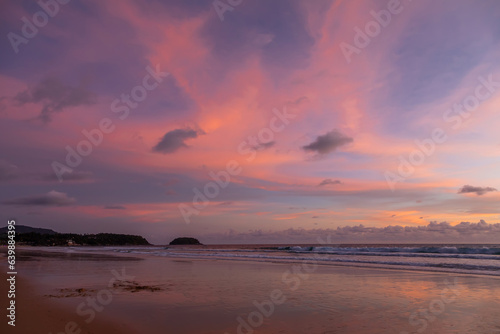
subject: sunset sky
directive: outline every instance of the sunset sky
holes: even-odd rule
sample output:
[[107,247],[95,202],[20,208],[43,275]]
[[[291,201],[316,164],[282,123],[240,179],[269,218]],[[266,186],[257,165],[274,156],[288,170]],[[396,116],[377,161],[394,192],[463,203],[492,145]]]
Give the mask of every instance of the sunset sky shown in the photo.
[[[497,0],[309,1],[222,0],[218,1],[68,1],[43,0],[48,14],[34,1],[5,1],[1,3],[0,104],[0,217],[5,225],[8,218],[17,218],[17,224],[50,228],[60,232],[94,233],[105,232],[140,234],[153,243],[167,243],[176,236],[193,236],[208,243],[314,242],[319,235],[336,234],[343,241],[498,241],[500,230],[500,62],[500,4]],[[393,226],[407,226],[403,233]]]

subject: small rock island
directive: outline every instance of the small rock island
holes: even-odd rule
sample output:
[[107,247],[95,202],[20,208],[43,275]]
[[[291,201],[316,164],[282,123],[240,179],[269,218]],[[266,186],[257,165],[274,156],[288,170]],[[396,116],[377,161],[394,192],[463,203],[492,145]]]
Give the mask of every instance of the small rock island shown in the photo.
[[189,237],[179,237],[170,242],[169,246],[170,245],[202,245],[197,239]]

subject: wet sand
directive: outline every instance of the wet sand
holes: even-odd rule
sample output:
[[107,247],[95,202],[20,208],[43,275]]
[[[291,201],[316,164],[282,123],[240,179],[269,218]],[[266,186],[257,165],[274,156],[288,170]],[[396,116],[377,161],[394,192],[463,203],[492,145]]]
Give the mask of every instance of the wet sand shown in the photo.
[[[37,282],[26,280],[17,275],[16,282],[16,316],[15,327],[11,326],[7,324],[7,318],[3,315],[0,330],[1,333],[48,333],[56,334],[65,333],[117,333],[134,334],[140,332],[132,330],[118,321],[103,318],[97,319],[89,324],[79,321],[77,314],[70,309],[56,303],[48,297],[42,295],[33,288],[32,284]],[[4,310],[9,306],[9,302],[6,296],[8,289],[7,276],[2,269],[0,289],[2,296],[2,300],[1,309]],[[72,321],[77,325],[71,325]],[[5,314],[5,310],[1,313]]]
[[[443,273],[332,266],[316,266],[304,263],[263,263],[247,261],[227,261],[165,258],[161,257],[104,254],[46,253],[29,251],[24,253],[24,259],[19,261],[18,294],[17,299],[19,306],[16,330],[6,333],[62,333],[67,321],[74,321],[82,327],[82,333],[134,333],[133,328],[139,333],[212,334],[254,334],[262,333],[321,334],[344,333],[348,334],[465,333],[491,334],[500,333],[500,278]],[[101,291],[108,291],[112,298],[88,325],[83,321],[87,318],[74,311],[87,298],[96,296]],[[2,279],[2,290],[6,292],[5,279]]]

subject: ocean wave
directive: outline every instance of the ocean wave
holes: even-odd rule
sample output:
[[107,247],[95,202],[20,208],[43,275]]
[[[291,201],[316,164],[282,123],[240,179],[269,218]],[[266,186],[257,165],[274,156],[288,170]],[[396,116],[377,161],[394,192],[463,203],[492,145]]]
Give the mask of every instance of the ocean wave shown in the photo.
[[406,254],[410,253],[419,254],[467,254],[500,255],[500,247],[468,247],[446,246],[434,246],[412,247],[367,247],[369,246],[361,247],[328,247],[324,246],[314,247],[290,246],[286,246],[284,247],[276,247],[277,250],[297,252],[328,252],[345,253],[349,252],[362,254],[369,253],[401,253]]
[[[492,261],[486,261],[478,263],[474,263],[470,260],[454,259],[423,259],[419,261],[416,257],[408,257],[408,261],[404,261],[405,256],[398,259],[392,257],[388,258],[379,257],[375,259],[370,258],[369,254],[363,253],[363,257],[350,254],[336,254],[312,253],[305,250],[305,248],[294,248],[294,250],[289,249],[285,252],[281,251],[272,253],[266,252],[258,252],[250,250],[235,252],[227,249],[223,251],[214,250],[186,249],[166,249],[147,252],[143,250],[118,250],[116,251],[144,255],[180,258],[203,259],[210,259],[241,260],[265,262],[313,262],[321,264],[368,266],[424,270],[471,273],[478,274],[484,274],[500,276],[500,262]],[[492,260],[499,260],[497,257]]]
[[281,256],[258,254],[244,254],[212,253],[172,252],[164,251],[166,252],[157,252],[151,253],[152,255],[168,257],[197,258],[240,259],[248,259],[269,262],[267,261],[302,262],[316,262],[324,264],[347,263],[362,264],[377,265],[398,266],[428,268],[437,268],[456,269],[470,271],[486,271],[492,274],[500,276],[500,266],[490,265],[479,265],[467,263],[440,263],[418,262],[392,261],[384,261],[340,258],[336,258],[316,256],[295,256],[287,255]]

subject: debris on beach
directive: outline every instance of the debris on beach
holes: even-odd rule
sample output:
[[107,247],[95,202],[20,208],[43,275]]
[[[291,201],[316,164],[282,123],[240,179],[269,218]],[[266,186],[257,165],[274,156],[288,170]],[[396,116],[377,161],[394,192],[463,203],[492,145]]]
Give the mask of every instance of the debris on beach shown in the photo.
[[45,295],[45,297],[56,298],[78,297],[83,297],[92,295],[96,290],[92,289],[78,288],[65,288],[57,290],[60,293],[53,295]]
[[120,289],[126,291],[134,292],[143,291],[151,291],[151,292],[164,290],[165,289],[160,286],[162,285],[138,285],[140,284],[134,281],[120,281],[113,283],[113,288]]

